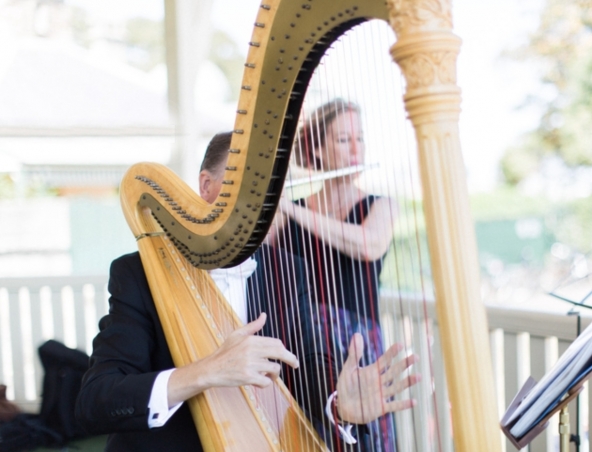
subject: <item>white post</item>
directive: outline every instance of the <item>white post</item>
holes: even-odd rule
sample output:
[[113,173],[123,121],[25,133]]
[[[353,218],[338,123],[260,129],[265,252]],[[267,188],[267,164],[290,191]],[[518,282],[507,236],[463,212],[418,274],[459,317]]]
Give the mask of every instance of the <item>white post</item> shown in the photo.
[[197,185],[199,169],[197,155],[197,143],[200,129],[195,109],[195,85],[197,70],[207,56],[211,33],[210,15],[213,0],[165,0],[165,36],[168,82],[168,89],[169,107],[175,126],[177,138],[169,166],[187,183],[195,189]]

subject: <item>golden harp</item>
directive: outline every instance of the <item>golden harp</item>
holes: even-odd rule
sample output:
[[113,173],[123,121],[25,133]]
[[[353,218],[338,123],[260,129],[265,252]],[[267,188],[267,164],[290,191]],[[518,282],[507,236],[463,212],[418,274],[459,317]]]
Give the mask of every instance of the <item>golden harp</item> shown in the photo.
[[[262,242],[272,222],[288,167],[290,154],[305,93],[313,71],[327,49],[345,31],[372,18],[389,21],[398,38],[390,53],[406,77],[405,105],[416,134],[437,308],[453,423],[455,451],[500,451],[501,441],[494,398],[485,311],[480,302],[475,238],[469,211],[458,132],[460,91],[456,84],[455,67],[460,41],[453,33],[450,0],[263,0],[257,15],[244,75],[230,154],[222,191],[213,205],[207,204],[164,166],[144,163],[131,167],[121,185],[122,206],[129,225],[136,236],[142,260],[174,361],[179,366],[210,354],[239,323],[229,305],[220,296],[204,270],[233,266],[247,259]],[[190,401],[190,407],[206,451],[325,450],[324,446],[282,383],[265,392],[242,387],[205,392]]]

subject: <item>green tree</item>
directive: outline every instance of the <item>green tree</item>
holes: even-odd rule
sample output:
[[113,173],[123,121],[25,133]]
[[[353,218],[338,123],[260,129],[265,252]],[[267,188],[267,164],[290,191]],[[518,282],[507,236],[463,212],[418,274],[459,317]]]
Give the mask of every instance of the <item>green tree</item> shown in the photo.
[[0,173],[0,199],[6,199],[14,197],[15,193],[15,185],[14,181],[11,176],[7,173]]
[[514,185],[537,169],[541,161],[550,156],[558,156],[568,167],[585,166],[592,166],[592,0],[546,0],[541,14],[539,27],[530,38],[526,46],[515,53],[516,58],[529,60],[540,66],[543,89],[529,97],[527,103],[536,102],[544,106],[538,128],[528,133],[518,145],[508,149],[501,163],[501,168],[507,182]]

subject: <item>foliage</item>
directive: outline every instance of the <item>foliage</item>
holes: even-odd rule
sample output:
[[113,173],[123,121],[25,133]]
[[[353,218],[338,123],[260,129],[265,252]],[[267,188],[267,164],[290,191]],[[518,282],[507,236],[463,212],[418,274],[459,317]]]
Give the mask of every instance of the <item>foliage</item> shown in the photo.
[[429,255],[422,202],[409,199],[407,200],[399,200],[399,211],[394,238],[391,247],[384,260],[381,276],[381,286],[386,289],[407,293],[431,293],[432,287]]
[[[569,201],[556,202],[541,196],[525,196],[516,187],[504,186],[493,192],[476,194],[471,197],[471,208],[477,231],[477,237],[484,280],[494,277],[489,274],[492,256],[488,254],[488,250],[495,250],[496,262],[507,270],[512,269],[520,274],[525,273],[539,274],[548,261],[552,260],[552,247],[558,243],[572,256],[589,253],[592,248],[592,197]],[[421,201],[400,201],[400,212],[392,245],[384,261],[381,283],[382,288],[407,293],[430,293],[432,289],[430,264],[426,233]],[[516,237],[514,230],[523,220],[534,220],[543,227],[535,238],[530,237]],[[511,259],[508,253],[504,253],[504,247],[517,246],[517,254],[522,250],[531,251],[531,256],[524,252],[522,261],[518,263]],[[497,274],[495,283],[501,283]],[[504,245],[496,248],[496,243]]]
[[51,197],[58,196],[58,188],[54,187],[48,185],[39,179],[34,177],[29,179],[25,189],[25,195],[27,198],[44,197]]
[[474,220],[479,221],[510,219],[521,218],[531,216],[542,216],[551,210],[551,202],[543,197],[539,196],[529,196],[522,194],[517,188],[510,186],[503,186],[491,192],[474,194],[471,198],[471,207]]
[[565,203],[555,209],[549,223],[558,241],[569,246],[572,251],[578,252],[586,254],[592,250],[592,196],[575,200]]
[[15,185],[14,181],[11,176],[7,173],[0,173],[0,199],[4,199],[13,198],[15,195]]
[[540,138],[535,133],[531,133],[524,136],[519,143],[509,147],[500,162],[500,169],[506,183],[515,186],[532,174],[538,170],[541,159],[545,157],[541,151],[542,147]]
[[91,27],[87,11],[79,7],[72,6],[70,10],[70,27],[74,41],[79,45],[85,48],[89,48],[91,44],[90,29]]
[[86,8],[70,5],[69,25],[74,41],[79,45],[86,48],[90,48],[98,42],[108,43],[113,50],[121,51],[125,62],[144,71],[149,71],[165,62],[164,24],[162,20],[153,20],[141,17],[133,17],[121,23],[110,21],[107,26],[93,22],[93,18]]
[[503,173],[508,183],[516,184],[537,169],[537,164],[549,156],[559,156],[567,166],[592,165],[592,92],[592,0],[546,0],[540,19],[540,25],[525,47],[516,52],[516,58],[528,60],[539,65],[542,71],[541,81],[544,86],[527,99],[527,103],[538,103],[544,107],[538,128],[527,134],[519,145],[507,150],[501,164]]
[[17,184],[10,173],[0,173],[0,199],[13,199],[19,196],[24,196],[28,198],[43,197],[50,197],[57,196],[58,192],[56,188],[47,186],[34,178],[29,180],[21,194],[18,193]]
[[568,201],[553,201],[542,196],[527,196],[521,193],[517,188],[507,186],[490,193],[473,195],[471,199],[471,206],[474,219],[479,222],[526,218],[531,217],[542,218],[545,228],[557,241],[567,246],[575,252],[586,253],[592,249],[592,196]]

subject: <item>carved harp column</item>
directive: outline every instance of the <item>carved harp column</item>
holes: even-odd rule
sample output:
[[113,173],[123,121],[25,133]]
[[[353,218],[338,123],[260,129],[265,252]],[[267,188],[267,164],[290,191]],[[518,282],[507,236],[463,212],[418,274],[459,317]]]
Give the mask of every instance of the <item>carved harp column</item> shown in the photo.
[[466,179],[459,138],[458,123],[460,108],[460,90],[456,83],[456,62],[461,40],[452,33],[451,5],[449,0],[389,0],[390,22],[397,36],[397,42],[391,49],[391,55],[400,66],[407,83],[405,106],[416,133],[424,199],[424,209],[428,230],[428,240],[433,270],[437,313],[441,336],[452,415],[455,447],[459,451],[498,451],[502,449],[496,410],[486,314],[480,295],[476,240],[469,207]]

